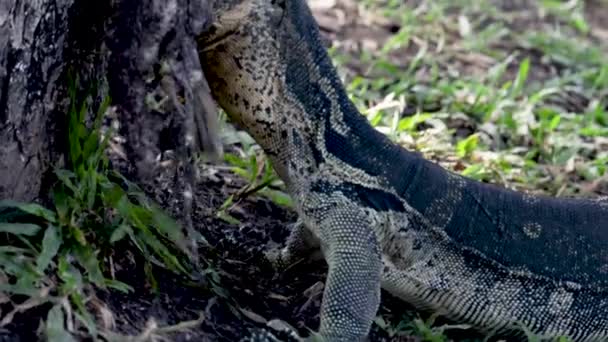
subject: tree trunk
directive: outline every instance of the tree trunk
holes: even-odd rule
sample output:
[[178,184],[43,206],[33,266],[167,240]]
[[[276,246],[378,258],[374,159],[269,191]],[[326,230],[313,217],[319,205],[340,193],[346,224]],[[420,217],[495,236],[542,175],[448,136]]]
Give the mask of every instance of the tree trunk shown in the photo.
[[[165,133],[177,138],[169,142],[181,152],[199,147],[215,152],[218,147],[214,138],[214,113],[206,93],[206,85],[197,54],[195,39],[210,23],[210,13],[206,0],[42,0],[33,1],[13,0],[0,0],[0,199],[11,199],[28,201],[45,197],[52,167],[60,163],[66,150],[66,116],[69,104],[67,96],[67,72],[69,68],[75,71],[83,82],[99,80],[99,97],[109,94],[118,114],[122,134],[127,138],[126,149],[127,155],[140,175],[149,175],[156,156],[162,149],[171,148],[159,137]],[[203,131],[190,131],[190,127],[197,127]]]
[[39,194],[44,175],[53,161],[57,161],[58,155],[57,131],[50,124],[57,123],[61,116],[57,115],[66,107],[60,100],[58,81],[61,77],[68,26],[68,12],[72,5],[70,1],[50,1],[28,2],[9,0],[3,0],[0,5],[0,199],[11,198],[22,200],[30,200],[36,198]]

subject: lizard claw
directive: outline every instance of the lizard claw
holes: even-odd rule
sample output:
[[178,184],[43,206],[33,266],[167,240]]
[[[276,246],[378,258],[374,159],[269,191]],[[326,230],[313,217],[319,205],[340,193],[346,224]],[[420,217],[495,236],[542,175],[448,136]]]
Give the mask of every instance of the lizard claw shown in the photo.
[[291,231],[284,247],[273,247],[265,252],[266,259],[272,264],[275,270],[283,270],[299,262],[307,259],[312,260],[317,260],[323,258],[319,248],[319,242],[305,226],[300,220],[290,225],[291,227]]
[[299,336],[295,328],[283,321],[278,319],[274,319],[267,322],[265,328],[260,328],[250,329],[250,335],[240,340],[239,342],[304,342],[313,341],[308,338],[305,339]]

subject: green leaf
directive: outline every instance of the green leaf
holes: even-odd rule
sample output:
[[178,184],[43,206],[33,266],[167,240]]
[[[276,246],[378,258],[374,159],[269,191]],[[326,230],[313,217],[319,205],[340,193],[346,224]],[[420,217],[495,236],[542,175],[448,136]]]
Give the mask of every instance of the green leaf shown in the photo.
[[78,262],[86,271],[87,278],[97,286],[104,287],[105,280],[103,275],[99,266],[99,261],[97,257],[97,252],[89,248],[78,248],[76,253]]
[[237,225],[241,224],[241,221],[235,218],[228,213],[224,211],[219,211],[216,215],[218,216],[217,217],[223,220],[228,223],[233,225]]
[[608,137],[608,128],[602,127],[586,126],[588,127],[584,127],[579,130],[579,134],[584,136],[593,137],[601,136]]
[[69,226],[69,231],[73,238],[82,246],[86,246],[87,242],[85,234],[80,227],[73,226]]
[[144,264],[144,272],[147,280],[150,285],[153,292],[156,292],[158,289],[158,281],[157,281],[152,268],[151,264],[148,262]]
[[264,173],[262,177],[262,182],[270,182],[274,179],[276,178],[272,164],[269,159],[265,159],[264,168]]
[[34,236],[40,231],[41,227],[37,225],[33,224],[17,223],[0,223],[0,233],[8,233],[16,235]]
[[166,214],[159,208],[154,207],[151,209],[153,222],[155,227],[161,232],[165,234],[174,242],[180,245],[184,243],[186,239],[184,235],[181,227],[178,222]]
[[87,209],[92,210],[94,206],[97,193],[97,171],[93,169],[90,169],[87,173],[86,181],[88,181],[87,204]]
[[102,182],[102,199],[105,205],[113,208],[117,208],[119,203],[126,195],[125,191],[119,186],[113,183],[105,184],[104,186]]
[[76,186],[73,181],[76,177],[76,175],[72,172],[68,170],[62,169],[55,169],[54,172],[55,174],[61,182],[77,196],[78,192],[79,192],[77,187]]
[[110,279],[105,279],[105,285],[109,288],[111,288],[119,291],[125,293],[129,293],[134,291],[134,289],[129,285],[125,283],[116,280]]
[[45,328],[45,332],[48,342],[69,342],[76,341],[73,337],[65,328],[64,315],[60,304],[55,304],[48,313]]
[[293,202],[290,196],[287,194],[281,191],[271,190],[265,190],[262,194],[272,200],[275,204],[282,206],[289,207],[293,207]]
[[55,213],[37,204],[33,203],[22,203],[10,200],[0,200],[0,208],[15,208],[25,212],[42,218],[52,223],[56,223],[57,219]]
[[13,246],[0,246],[0,253],[8,253],[19,254],[23,256],[27,256],[27,255],[30,251],[27,249],[19,247]]
[[400,70],[397,66],[387,61],[379,61],[376,63],[376,67],[383,69],[390,73],[394,74],[398,74]]
[[581,15],[576,15],[575,17],[571,19],[571,23],[573,27],[574,27],[579,31],[584,34],[586,34],[589,32],[590,28],[584,17]]
[[464,169],[461,173],[464,176],[479,180],[483,179],[486,173],[486,171],[483,165],[481,164],[473,164]]
[[246,179],[250,179],[251,178],[250,173],[248,170],[244,169],[236,168],[231,168],[232,172],[233,172],[241,177]]
[[511,88],[511,97],[515,97],[519,96],[521,92],[528,77],[530,65],[530,58],[525,58],[520,65],[519,71],[517,76]]
[[56,255],[62,243],[59,233],[58,229],[53,225],[49,225],[46,229],[42,242],[42,248],[41,253],[37,256],[36,267],[38,272],[43,273]]
[[469,156],[476,148],[477,150],[478,142],[478,134],[476,133],[458,142],[456,147],[457,153],[457,155],[461,158],[462,158]]
[[80,272],[68,261],[68,257],[66,255],[62,255],[59,257],[58,270],[57,274],[63,282],[62,286],[63,293],[70,293],[74,291],[81,291],[82,285],[82,276]]
[[94,156],[96,151],[99,147],[99,139],[100,139],[99,135],[94,133],[95,132],[91,132],[84,143],[83,150],[83,155],[89,164],[90,167],[96,167],[94,159],[90,159],[91,156]]
[[133,232],[130,226],[125,224],[121,224],[113,231],[110,237],[110,243],[113,244],[121,240],[128,234]]
[[95,321],[93,317],[88,311],[86,307],[85,302],[82,295],[82,292],[74,292],[70,294],[70,298],[71,302],[78,308],[74,311],[75,316],[77,317],[79,321],[85,325],[88,331],[91,336],[96,337],[97,335],[97,328],[95,324]]
[[378,126],[381,122],[384,116],[384,112],[382,111],[378,111],[373,117],[369,118],[368,119],[371,125],[374,127]]
[[597,89],[605,88],[608,87],[608,63],[602,65],[599,71],[600,72],[594,73],[593,87]]
[[432,117],[432,115],[427,113],[422,113],[424,114],[417,114],[413,116],[407,117],[400,120],[398,126],[398,131],[404,131],[409,132],[414,131],[419,124],[424,123],[424,122]]
[[561,116],[557,115],[551,119],[551,120],[548,127],[550,131],[554,131],[559,125],[561,121]]
[[59,217],[59,223],[66,224],[70,221],[69,217],[69,213],[70,207],[68,203],[68,195],[64,193],[64,188],[60,187],[56,187],[53,192],[53,200],[56,210],[57,214]]
[[70,114],[71,128],[68,134],[69,145],[71,162],[72,167],[75,167],[82,153],[81,152],[80,141],[79,143],[77,132],[77,126],[74,118],[72,117],[75,116]]
[[20,295],[30,297],[37,297],[40,293],[40,289],[32,284],[31,286],[24,286],[21,284],[17,285],[5,284],[0,284],[0,292],[8,293],[9,294]]
[[249,179],[249,181],[253,183],[256,179],[258,177],[259,171],[258,165],[257,163],[257,159],[255,155],[251,155],[249,161],[249,169],[251,172]]
[[142,232],[136,236],[147,244],[146,245],[150,247],[154,250],[155,254],[159,256],[162,260],[164,264],[163,266],[167,268],[172,271],[183,272],[187,272],[180,263],[177,257],[171,253],[167,246],[157,239],[154,235]]
[[86,100],[85,100],[81,103],[79,112],[77,118],[77,122],[79,123],[78,138],[80,139],[85,137],[86,135],[87,130],[85,126],[84,125],[87,114],[89,110]]
[[231,153],[225,153],[224,156],[224,160],[228,163],[234,166],[237,166],[241,168],[246,168],[248,163],[241,158]]
[[0,292],[4,291],[19,294],[24,294],[30,296],[35,296],[40,290],[36,288],[40,279],[40,275],[35,270],[31,256],[29,251],[27,254],[19,254],[11,252],[0,253],[0,269],[2,273],[11,276],[17,279],[16,283],[10,285],[0,283]]
[[110,95],[106,95],[103,100],[98,109],[96,117],[96,121],[94,125],[94,129],[96,129],[96,130],[100,128],[103,122],[103,119],[107,110],[111,104],[112,100]]

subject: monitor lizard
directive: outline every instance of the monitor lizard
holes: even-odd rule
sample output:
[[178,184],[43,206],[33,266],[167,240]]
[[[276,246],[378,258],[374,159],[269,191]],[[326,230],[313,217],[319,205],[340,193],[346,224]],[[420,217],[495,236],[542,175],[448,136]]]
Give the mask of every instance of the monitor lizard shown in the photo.
[[321,251],[329,267],[321,307],[319,334],[329,341],[357,341],[365,339],[379,307],[381,288],[422,309],[433,311],[486,332],[515,332],[523,328],[545,337],[568,336],[576,341],[608,341],[608,204],[590,199],[555,198],[532,195],[473,180],[451,172],[398,145],[374,128],[349,99],[321,40],[317,25],[305,0],[217,0],[213,5],[215,21],[210,30],[198,38],[199,52],[214,98],[236,124],[245,129],[265,151],[294,202],[300,218],[281,252],[268,255],[278,265],[288,263],[312,251]]

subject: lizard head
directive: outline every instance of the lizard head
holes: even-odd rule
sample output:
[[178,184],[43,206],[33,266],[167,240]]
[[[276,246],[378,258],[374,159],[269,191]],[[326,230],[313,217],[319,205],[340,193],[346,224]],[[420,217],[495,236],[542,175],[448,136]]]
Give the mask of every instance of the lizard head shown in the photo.
[[279,84],[281,76],[282,61],[278,34],[281,29],[281,21],[284,11],[283,0],[222,0],[214,2],[213,9],[214,21],[209,30],[197,38],[202,65],[214,98],[234,122],[244,128],[264,147],[264,141],[276,138],[276,110],[277,100],[281,97]]
[[262,0],[229,0],[227,1],[216,1],[213,7],[214,21],[209,30],[198,38],[199,52],[205,73],[215,99],[233,121],[245,127],[256,139],[267,127],[262,123],[272,124],[272,99],[277,97],[275,83],[281,62],[276,35],[279,29],[281,16],[283,11],[278,1]]
[[331,113],[338,113],[334,117],[341,117],[345,112],[358,115],[355,108],[349,101],[320,37],[319,29],[305,0],[229,0],[224,3],[217,3],[214,8],[215,21],[210,29],[199,37],[198,43],[202,66],[210,86],[213,97],[235,123],[249,133],[273,161],[275,168],[282,167],[280,161],[289,159],[301,161],[299,168],[316,168],[322,159],[316,146],[323,146],[324,133],[329,125],[343,136],[350,129],[336,120],[331,120]]

